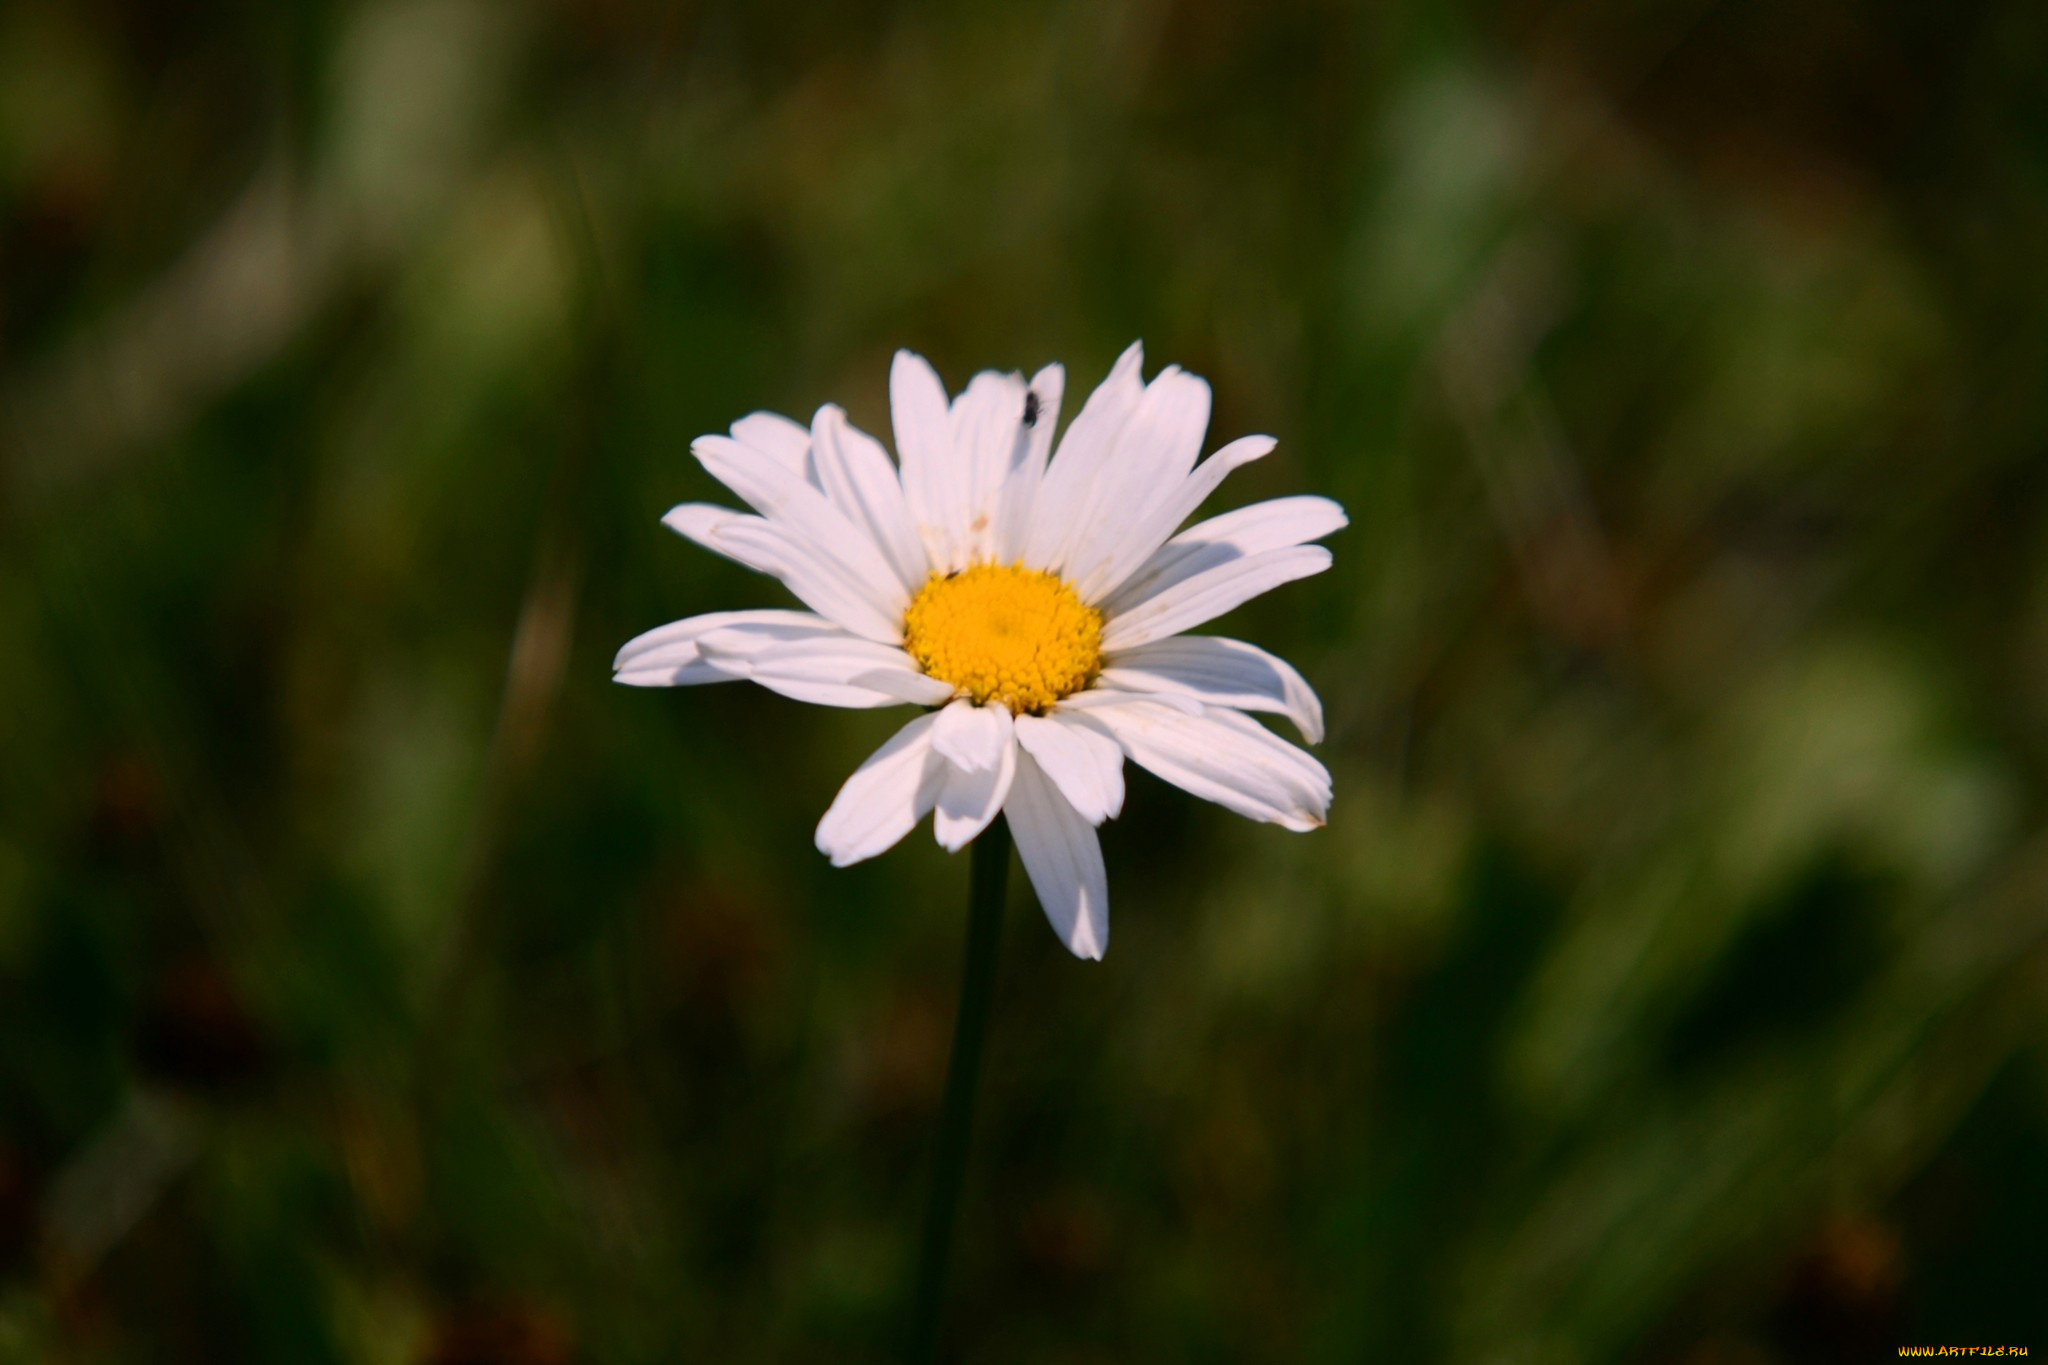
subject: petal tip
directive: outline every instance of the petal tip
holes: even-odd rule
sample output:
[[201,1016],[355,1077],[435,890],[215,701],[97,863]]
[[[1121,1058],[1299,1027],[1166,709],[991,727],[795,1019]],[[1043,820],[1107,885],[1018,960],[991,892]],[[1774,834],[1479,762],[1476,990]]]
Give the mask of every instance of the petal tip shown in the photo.
[[1091,922],[1085,909],[1082,918],[1062,941],[1074,957],[1087,961],[1101,961],[1106,954],[1108,935],[1106,918],[1099,924]]
[[906,348],[899,348],[893,355],[891,369],[891,378],[895,379],[913,374],[928,375],[936,378],[936,371],[928,359],[921,354]]
[[833,844],[821,833],[815,840],[815,846],[820,853],[827,857],[831,865],[837,869],[843,869],[863,860],[850,850]]

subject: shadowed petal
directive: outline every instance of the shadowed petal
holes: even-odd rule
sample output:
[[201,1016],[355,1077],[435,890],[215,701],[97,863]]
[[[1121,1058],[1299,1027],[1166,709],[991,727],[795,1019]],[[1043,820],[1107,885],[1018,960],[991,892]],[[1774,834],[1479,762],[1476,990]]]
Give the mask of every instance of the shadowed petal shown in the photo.
[[916,531],[925,547],[931,564],[942,569],[953,563],[961,527],[956,524],[958,511],[964,504],[964,486],[954,457],[952,429],[945,388],[926,359],[906,350],[895,353],[890,376],[891,412],[905,498]]
[[843,631],[828,620],[810,613],[772,610],[714,612],[665,624],[633,638],[617,652],[614,662],[615,681],[632,686],[667,686],[736,680],[744,675],[726,671],[705,659],[699,646],[705,636],[721,630],[732,630],[766,644],[820,636],[845,636]]
[[[1208,384],[1170,365],[1147,386],[1128,420],[1117,433],[1111,457],[1099,470],[1083,504],[1082,523],[1074,530],[1061,569],[1081,589],[1084,599],[1093,600],[1109,561],[1136,527],[1151,524],[1160,505],[1170,499],[1194,466],[1206,432],[1211,402]],[[1161,541],[1170,533],[1178,518],[1158,533]]]
[[779,578],[805,604],[848,631],[879,642],[900,643],[902,612],[878,603],[874,589],[837,560],[786,529],[762,518],[707,504],[684,504],[672,509],[662,520],[672,529],[702,545],[748,567]]
[[852,426],[836,404],[819,408],[810,436],[812,466],[827,500],[874,541],[904,586],[914,592],[929,577],[930,567],[924,546],[916,533],[897,471],[883,447],[872,437]]
[[1113,452],[1116,438],[1145,392],[1140,375],[1143,361],[1142,345],[1134,342],[1121,356],[1107,378],[1091,394],[1058,443],[1041,484],[1023,559],[1028,567],[1057,572],[1061,566],[1089,508],[1100,477]]
[[926,714],[913,720],[885,743],[847,780],[817,828],[816,844],[835,866],[844,867],[882,853],[901,840],[932,807],[945,771],[945,763],[930,751],[930,733],[935,717]]
[[1012,743],[1012,717],[1004,705],[980,705],[961,697],[939,712],[933,739],[935,750],[964,771],[986,771],[999,765],[1003,750]]
[[901,579],[867,527],[858,525],[833,504],[819,487],[753,447],[727,437],[703,436],[692,443],[692,451],[705,468],[776,527],[803,541],[813,553],[839,561],[881,609],[902,612],[912,586]]
[[1172,784],[1249,818],[1301,831],[1322,826],[1332,793],[1329,773],[1318,761],[1238,712],[1215,706],[1197,717],[1153,699],[1132,697],[1127,701],[1090,707],[1087,713],[1111,730],[1132,760]]
[[1093,826],[1119,814],[1124,799],[1123,752],[1111,733],[1082,714],[1055,712],[1047,716],[1020,715],[1015,722],[1016,739],[1079,815]]
[[837,632],[831,634],[763,642],[743,628],[711,632],[698,643],[703,657],[715,666],[794,699],[820,705],[866,709],[907,703],[900,691],[875,688],[866,682],[883,673],[922,678],[910,657],[899,648]]
[[1199,573],[1231,561],[1311,542],[1345,527],[1349,523],[1343,509],[1331,499],[1313,496],[1295,496],[1261,502],[1203,521],[1167,541],[1100,603],[1112,615]]
[[1105,653],[1113,653],[1171,636],[1200,625],[1281,584],[1320,573],[1332,564],[1331,552],[1321,546],[1301,546],[1228,562],[1196,575],[1139,602],[1107,620],[1101,643]]
[[1029,753],[1020,753],[1006,811],[1020,861],[1055,932],[1075,956],[1098,961],[1106,950],[1109,935],[1106,874],[1096,830],[1067,802]]
[[1012,788],[1019,750],[1007,735],[993,764],[971,772],[948,763],[934,810],[934,832],[937,842],[949,852],[957,851],[982,832],[1001,810]]
[[1025,554],[1063,397],[1064,369],[1056,364],[1044,367],[1032,379],[1027,396],[1035,396],[1038,404],[1022,460],[1011,472],[999,496],[996,562],[1018,563]]
[[1002,509],[999,501],[1013,471],[1022,466],[1030,450],[1032,430],[1023,425],[1026,389],[1022,375],[987,372],[976,375],[951,408],[954,455],[959,467],[961,504],[955,512],[955,559],[940,567],[948,571],[995,559]]
[[749,415],[732,424],[730,430],[732,438],[771,457],[801,477],[809,478],[810,434],[800,423],[776,413],[759,412]]
[[1291,665],[1254,645],[1226,638],[1182,635],[1129,649],[1112,656],[1099,676],[1098,685],[1106,689],[1151,693],[1173,693],[1215,705],[1287,715],[1311,744],[1323,738],[1323,711],[1315,692]]
[[1098,601],[1111,596],[1116,588],[1142,566],[1219,485],[1230,472],[1273,451],[1276,442],[1265,436],[1251,436],[1234,441],[1220,449],[1141,515],[1130,515],[1121,534],[1092,565],[1073,565],[1076,590],[1087,601]]

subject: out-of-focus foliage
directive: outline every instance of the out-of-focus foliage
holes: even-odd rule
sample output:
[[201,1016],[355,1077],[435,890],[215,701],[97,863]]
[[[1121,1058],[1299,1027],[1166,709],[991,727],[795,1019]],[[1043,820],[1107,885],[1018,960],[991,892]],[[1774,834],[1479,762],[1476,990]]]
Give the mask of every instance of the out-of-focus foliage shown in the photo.
[[1296,659],[1329,703],[1334,821],[1312,837],[1248,825],[1141,776],[1107,837],[1116,938],[1099,967],[1069,959],[1016,886],[952,1321],[963,1361],[1865,1361],[1911,1342],[2048,1346],[2048,1078],[2041,1049],[2048,884],[2048,9],[2029,0],[1505,4],[1082,0],[1045,6],[362,0],[243,6],[13,0],[0,9],[0,1359],[75,1363],[882,1361],[896,1343],[957,972],[966,869],[923,837],[846,873],[811,853],[812,822],[891,717],[808,709],[749,688],[630,693],[607,682],[612,649],[662,620],[781,596],[657,526],[670,503],[719,496],[686,445],[746,412],[840,402],[879,432],[891,349],[922,349],[948,377],[1062,360],[1081,393],[1133,336],[1216,385],[1215,440],[1266,430],[1282,441],[1225,499],[1320,490],[1352,509],[1334,570],[1223,623]]

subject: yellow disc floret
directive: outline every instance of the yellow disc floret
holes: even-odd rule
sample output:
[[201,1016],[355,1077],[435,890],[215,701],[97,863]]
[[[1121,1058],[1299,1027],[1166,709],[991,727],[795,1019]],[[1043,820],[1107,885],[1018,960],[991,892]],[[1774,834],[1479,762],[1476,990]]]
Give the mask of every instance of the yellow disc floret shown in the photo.
[[905,616],[905,647],[927,674],[951,684],[980,705],[998,699],[1016,713],[1041,712],[1060,698],[1087,686],[1100,667],[1101,614],[1084,604],[1070,585],[1054,574],[983,563],[948,576],[935,576],[914,596]]

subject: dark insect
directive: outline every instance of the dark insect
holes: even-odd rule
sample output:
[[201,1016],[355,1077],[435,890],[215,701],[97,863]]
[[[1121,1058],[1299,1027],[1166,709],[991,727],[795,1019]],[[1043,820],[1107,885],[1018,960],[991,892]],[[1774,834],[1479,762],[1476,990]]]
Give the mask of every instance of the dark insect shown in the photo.
[[1033,390],[1028,390],[1026,396],[1023,410],[1022,421],[1023,426],[1027,428],[1033,427],[1038,419],[1041,411],[1041,401],[1039,395]]

